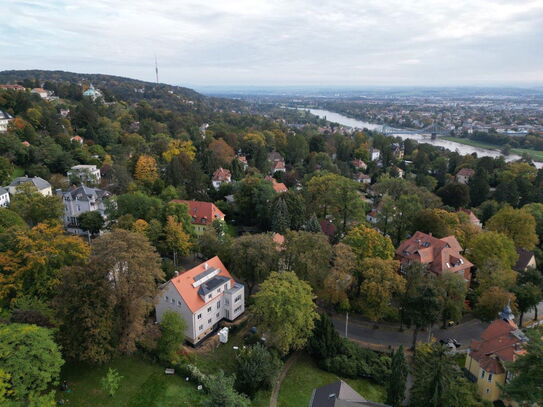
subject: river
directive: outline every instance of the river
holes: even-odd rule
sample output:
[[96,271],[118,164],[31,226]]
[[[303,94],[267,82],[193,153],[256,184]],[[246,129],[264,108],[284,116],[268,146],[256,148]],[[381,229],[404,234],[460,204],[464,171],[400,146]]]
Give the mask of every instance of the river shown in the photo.
[[[485,156],[496,157],[503,156],[500,151],[492,149],[471,146],[452,141],[437,138],[436,140],[432,140],[430,136],[424,136],[421,134],[396,134],[392,133],[392,135],[404,139],[412,139],[422,143],[426,143],[446,148],[451,151],[456,151],[463,155],[477,153],[478,156]],[[383,126],[378,124],[363,121],[351,118],[335,112],[325,110],[309,108],[311,109],[304,109],[315,115],[325,119],[331,122],[338,123],[344,126],[361,129],[366,128],[369,130],[382,130]],[[511,154],[505,157],[506,161],[513,161],[521,158],[519,155]],[[537,168],[543,168],[543,163],[539,162],[533,162]]]

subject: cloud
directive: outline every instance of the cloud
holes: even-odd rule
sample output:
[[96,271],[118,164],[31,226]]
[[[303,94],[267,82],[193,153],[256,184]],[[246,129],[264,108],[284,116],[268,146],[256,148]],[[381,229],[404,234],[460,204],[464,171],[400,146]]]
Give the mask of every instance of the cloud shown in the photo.
[[250,85],[413,85],[502,84],[543,81],[543,0],[416,0],[344,0],[340,2],[328,0],[159,0],[47,0],[0,0],[0,7],[7,17],[0,26],[0,69],[61,69],[82,72],[102,72],[153,80],[155,52],[159,60],[161,80],[171,83],[209,85],[245,84]]

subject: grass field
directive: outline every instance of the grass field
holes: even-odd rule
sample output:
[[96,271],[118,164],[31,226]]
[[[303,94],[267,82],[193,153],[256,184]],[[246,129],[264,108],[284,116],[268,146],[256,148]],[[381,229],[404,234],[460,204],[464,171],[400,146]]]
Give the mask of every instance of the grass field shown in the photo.
[[[446,140],[447,140],[456,142],[462,144],[483,148],[489,149],[500,150],[501,146],[496,145],[482,142],[465,138],[453,137],[449,136],[439,137]],[[512,148],[511,152],[518,155],[527,154],[532,157],[533,160],[538,161],[543,161],[543,151],[539,151],[530,149]]]
[[12,175],[12,179],[14,179],[18,177],[21,177],[25,175],[24,170],[24,169],[19,167],[15,167],[13,172]]
[[[164,369],[158,365],[147,362],[134,357],[118,358],[105,366],[100,367],[81,365],[68,365],[63,369],[61,380],[67,380],[71,392],[57,392],[57,398],[67,400],[67,405],[82,407],[194,407],[199,405],[205,396],[195,388],[195,384],[186,382],[178,375],[168,376],[164,375]],[[109,367],[117,369],[123,377],[119,391],[112,397],[108,396],[101,388],[100,381],[105,375]]]
[[[340,379],[337,375],[319,369],[314,361],[308,355],[304,354],[297,361],[289,370],[282,384],[279,396],[278,407],[296,407],[307,406],[314,388],[331,383]],[[383,387],[375,384],[369,380],[361,379],[342,379],[346,382],[364,397],[369,400],[377,402],[383,402],[385,397],[385,392]]]

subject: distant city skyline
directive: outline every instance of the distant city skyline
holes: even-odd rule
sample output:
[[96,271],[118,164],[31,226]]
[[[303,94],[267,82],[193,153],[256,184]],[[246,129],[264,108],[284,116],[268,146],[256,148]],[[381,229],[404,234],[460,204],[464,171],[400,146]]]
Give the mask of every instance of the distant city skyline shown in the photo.
[[157,2],[146,0],[94,0],[90,2],[75,0],[0,0],[4,18],[0,28],[0,69],[55,69],[85,73],[105,73],[155,82],[155,53],[158,60],[160,81],[189,87],[290,86],[358,87],[373,86],[527,86],[543,86],[543,0],[422,0],[418,1],[392,0],[346,0],[342,1],[282,0],[265,1],[251,0],[164,0]]

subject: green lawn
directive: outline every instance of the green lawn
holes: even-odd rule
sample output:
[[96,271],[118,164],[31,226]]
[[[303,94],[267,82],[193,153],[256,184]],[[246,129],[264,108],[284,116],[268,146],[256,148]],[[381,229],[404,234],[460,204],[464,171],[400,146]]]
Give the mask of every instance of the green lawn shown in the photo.
[[[469,139],[465,138],[454,137],[448,136],[439,137],[446,140],[452,141],[471,146],[489,149],[500,150],[502,146],[487,143]],[[521,155],[525,153],[532,157],[533,160],[538,161],[543,161],[543,151],[539,151],[530,149],[512,148],[511,152],[515,154]]]
[[24,169],[19,167],[15,167],[13,172],[12,175],[12,179],[14,179],[18,177],[21,177],[25,175]]
[[[308,355],[303,354],[289,370],[283,382],[280,390],[278,403],[279,407],[299,407],[308,405],[313,389],[333,382],[341,379],[337,375],[319,369],[314,361]],[[364,397],[369,400],[377,402],[384,402],[385,394],[384,388],[368,380],[362,379],[342,379],[346,382]]]
[[[193,383],[186,383],[183,378],[176,375],[170,376],[163,375],[164,369],[158,365],[150,363],[134,357],[118,358],[106,366],[97,367],[78,364],[67,365],[63,370],[61,380],[67,380],[72,392],[66,393],[57,392],[58,399],[63,398],[69,401],[67,405],[83,407],[197,407],[203,399],[204,395],[198,391]],[[101,388],[100,381],[110,367],[117,369],[123,377],[120,388],[115,396],[109,397]]]

